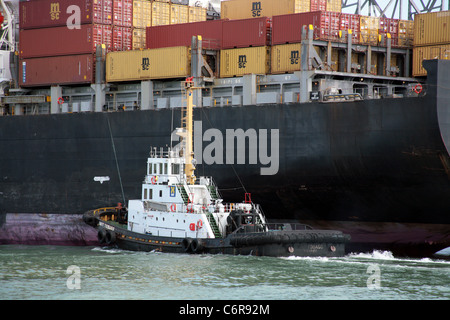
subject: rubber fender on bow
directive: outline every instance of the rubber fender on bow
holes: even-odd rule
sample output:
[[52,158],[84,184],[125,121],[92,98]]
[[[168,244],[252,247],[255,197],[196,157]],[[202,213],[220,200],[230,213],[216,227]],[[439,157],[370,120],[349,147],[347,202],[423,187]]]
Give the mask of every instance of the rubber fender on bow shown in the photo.
[[204,247],[202,243],[197,239],[193,239],[190,244],[191,251],[194,253],[199,253],[203,252]]
[[109,245],[114,244],[116,240],[116,236],[114,231],[107,230],[106,232],[105,239],[106,244]]
[[191,252],[191,245],[192,239],[188,238],[186,238],[182,240],[181,245],[184,251],[184,252],[188,253]]
[[101,245],[102,244],[106,242],[106,230],[102,228],[99,228],[97,234],[97,238]]

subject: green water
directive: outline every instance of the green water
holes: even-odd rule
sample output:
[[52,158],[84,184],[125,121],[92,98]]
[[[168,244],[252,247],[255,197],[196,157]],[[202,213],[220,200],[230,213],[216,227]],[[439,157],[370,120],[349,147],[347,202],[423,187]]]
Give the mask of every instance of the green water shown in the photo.
[[376,252],[364,254],[351,254],[342,258],[280,258],[215,255],[191,255],[133,252],[93,247],[19,246],[0,246],[0,299],[60,299],[64,300],[81,299],[91,300],[96,299],[207,300],[302,300],[319,299],[372,300],[437,299],[446,300],[450,299],[450,261],[426,259],[396,259],[388,252]]

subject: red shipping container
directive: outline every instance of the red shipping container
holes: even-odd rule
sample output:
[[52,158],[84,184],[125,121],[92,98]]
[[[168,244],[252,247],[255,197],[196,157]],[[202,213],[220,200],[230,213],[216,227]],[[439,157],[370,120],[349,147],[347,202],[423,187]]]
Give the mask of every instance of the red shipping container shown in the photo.
[[386,18],[381,17],[379,21],[379,34],[382,34],[387,35],[387,33],[389,33],[391,37],[391,46],[398,46],[399,25],[399,21],[398,19]]
[[132,28],[127,27],[115,26],[114,25],[112,35],[113,33],[112,41],[113,51],[123,51],[132,50]]
[[80,24],[112,24],[112,0],[62,0],[58,1],[50,0],[34,0],[32,1],[19,2],[19,25],[21,29],[27,29],[62,26],[70,26],[76,23],[74,16],[75,11],[69,6],[77,6],[80,10]]
[[267,17],[237,20],[229,20],[224,22],[223,24],[222,49],[238,48],[264,46],[271,44],[272,26],[272,19]]
[[94,69],[95,58],[93,54],[87,54],[85,55],[79,55],[52,57],[25,59],[20,60],[19,73],[20,87],[30,87],[43,86],[93,83],[95,79]]
[[111,26],[97,25],[91,25],[81,25],[81,29],[75,29],[71,30],[66,27],[62,27],[38,29],[20,30],[20,58],[46,57],[68,55],[86,54],[95,52],[96,46],[102,44],[101,40],[104,33],[107,38],[107,32],[103,33],[103,30]]
[[334,40],[339,40],[340,13],[334,12],[327,12],[321,11],[317,19],[313,23],[315,27],[314,34],[314,38],[317,39],[329,41]]
[[133,0],[113,0],[113,23],[115,26],[132,27],[133,19]]
[[327,0],[311,0],[310,3],[310,11],[326,11],[327,4]]
[[203,47],[210,49],[218,50],[222,49],[222,44],[223,22],[226,20],[211,20],[209,21],[205,21],[181,24],[147,27],[146,30],[146,48],[151,49],[167,47],[186,46],[191,46],[192,36],[202,35]]
[[94,2],[93,7],[94,16],[96,16],[95,23],[108,24],[112,24],[113,20],[113,0],[85,0],[88,1],[92,1]]
[[302,42],[302,27],[305,26],[313,25],[314,29],[314,39],[327,40],[338,40],[339,38],[340,13],[334,12],[317,11],[313,12],[309,12],[275,16],[273,17],[272,40],[272,45]]
[[356,14],[351,14],[341,13],[340,16],[340,30],[346,32],[342,32],[343,36],[341,39],[343,41],[347,41],[347,39],[346,35],[349,29],[352,30],[352,43],[359,43],[360,39],[360,15]]

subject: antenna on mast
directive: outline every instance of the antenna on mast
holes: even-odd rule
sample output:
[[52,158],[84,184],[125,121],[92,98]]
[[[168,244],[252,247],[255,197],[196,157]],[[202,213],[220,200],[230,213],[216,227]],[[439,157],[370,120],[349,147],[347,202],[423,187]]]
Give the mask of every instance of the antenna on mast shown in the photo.
[[191,77],[186,79],[186,81],[182,82],[185,92],[186,100],[186,104],[182,106],[181,115],[181,128],[177,130],[177,134],[181,137],[184,144],[184,149],[183,155],[185,159],[185,172],[187,179],[187,184],[195,184],[196,179],[195,172],[195,163],[193,147],[193,94],[194,90],[201,88],[194,87],[193,77]]

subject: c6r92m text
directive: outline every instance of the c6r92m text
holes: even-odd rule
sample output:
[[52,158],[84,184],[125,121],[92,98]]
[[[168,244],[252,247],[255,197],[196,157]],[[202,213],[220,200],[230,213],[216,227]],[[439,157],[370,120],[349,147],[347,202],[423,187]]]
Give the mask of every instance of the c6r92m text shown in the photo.
[[270,306],[268,305],[261,305],[253,304],[255,305],[247,304],[236,304],[234,305],[225,305],[223,308],[223,314],[228,315],[269,315],[270,313]]

